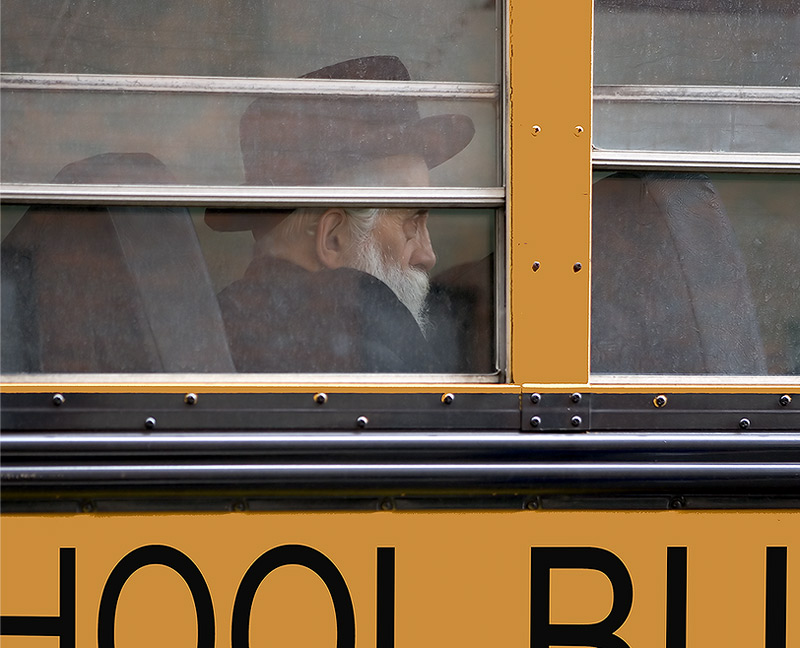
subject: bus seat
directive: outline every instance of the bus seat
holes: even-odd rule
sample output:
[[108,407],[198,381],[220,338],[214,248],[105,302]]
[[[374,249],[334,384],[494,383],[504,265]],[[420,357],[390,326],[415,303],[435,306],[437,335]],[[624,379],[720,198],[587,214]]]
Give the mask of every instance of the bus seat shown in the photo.
[[645,172],[613,174],[595,183],[593,190],[592,227],[592,322],[591,365],[593,373],[634,374],[726,374],[755,375],[766,373],[766,363],[744,261],[734,233],[714,186],[706,176],[691,173]]
[[[31,206],[2,243],[2,372],[68,372],[234,372],[219,309],[191,217],[186,208],[162,207],[39,205]],[[69,164],[53,180],[58,183],[115,184],[163,184],[176,182],[165,166],[152,155],[141,153],[107,153]]]

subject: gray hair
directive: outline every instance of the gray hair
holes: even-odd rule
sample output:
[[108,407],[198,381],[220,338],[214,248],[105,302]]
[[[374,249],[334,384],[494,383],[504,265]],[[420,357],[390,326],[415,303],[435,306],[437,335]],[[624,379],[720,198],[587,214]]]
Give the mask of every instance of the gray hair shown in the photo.
[[[264,252],[273,253],[279,250],[284,245],[304,235],[311,236],[316,232],[316,228],[322,215],[330,208],[326,207],[306,207],[297,209],[284,219],[259,241],[259,246]],[[367,238],[374,228],[381,210],[377,208],[342,208],[347,216],[353,239],[357,242],[361,242]]]

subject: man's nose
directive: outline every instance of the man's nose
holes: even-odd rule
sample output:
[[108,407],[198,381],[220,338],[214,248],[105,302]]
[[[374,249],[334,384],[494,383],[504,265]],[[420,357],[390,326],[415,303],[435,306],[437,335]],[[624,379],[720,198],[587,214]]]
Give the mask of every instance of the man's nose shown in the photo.
[[415,241],[415,247],[409,260],[409,264],[413,267],[423,268],[426,272],[430,272],[436,263],[436,255],[432,246],[427,226],[423,226],[418,233]]

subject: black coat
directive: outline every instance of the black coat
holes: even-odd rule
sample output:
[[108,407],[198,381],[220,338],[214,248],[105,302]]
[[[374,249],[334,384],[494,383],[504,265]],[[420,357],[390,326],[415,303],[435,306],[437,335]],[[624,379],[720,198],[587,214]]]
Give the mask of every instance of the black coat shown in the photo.
[[218,297],[235,365],[239,372],[299,373],[327,372],[340,373],[362,372],[423,373],[435,370],[429,347],[413,316],[388,286],[371,275],[349,268],[311,272],[289,262],[265,256],[253,260],[243,278],[224,289]]

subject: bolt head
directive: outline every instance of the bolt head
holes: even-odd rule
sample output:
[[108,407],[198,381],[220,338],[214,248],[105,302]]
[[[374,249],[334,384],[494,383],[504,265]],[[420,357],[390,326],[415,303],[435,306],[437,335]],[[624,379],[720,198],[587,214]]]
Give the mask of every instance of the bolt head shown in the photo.
[[739,422],[739,427],[742,429],[746,429],[750,428],[751,424],[751,422],[748,418],[744,417]]
[[534,428],[538,428],[541,424],[541,418],[538,416],[532,416],[530,420],[530,426]]
[[541,400],[541,395],[538,393],[532,393],[530,396],[530,400],[532,404],[538,404]]
[[193,405],[197,403],[198,398],[196,394],[194,393],[187,393],[184,398],[185,403],[189,405]]
[[579,427],[582,423],[582,418],[579,416],[573,416],[571,420],[571,423],[573,427]]
[[323,393],[319,393],[315,394],[313,398],[316,403],[321,405],[327,402],[328,397],[327,394]]
[[65,401],[65,397],[60,393],[55,393],[52,398],[52,402],[54,406],[61,406]]
[[788,406],[792,401],[792,397],[787,394],[780,396],[779,401],[782,406]]

